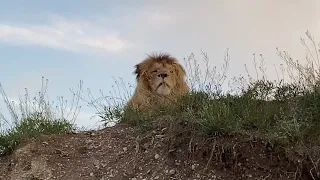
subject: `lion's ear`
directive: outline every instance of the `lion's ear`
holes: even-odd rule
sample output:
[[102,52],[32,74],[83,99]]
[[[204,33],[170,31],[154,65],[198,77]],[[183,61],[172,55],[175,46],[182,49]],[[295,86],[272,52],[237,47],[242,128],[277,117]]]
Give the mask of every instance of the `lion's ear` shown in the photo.
[[185,80],[186,73],[183,67],[178,63],[173,63],[174,68],[176,72],[176,76],[177,80],[175,90],[176,88],[176,92],[180,92],[184,91],[186,86],[187,86]]
[[183,66],[178,63],[173,63],[173,65],[176,71],[177,74],[178,72],[178,77],[182,77],[183,78],[186,74],[186,73],[183,67],[181,67]]
[[138,79],[140,77],[141,73],[141,64],[137,64],[136,63],[135,68],[134,74],[136,74],[136,78]]

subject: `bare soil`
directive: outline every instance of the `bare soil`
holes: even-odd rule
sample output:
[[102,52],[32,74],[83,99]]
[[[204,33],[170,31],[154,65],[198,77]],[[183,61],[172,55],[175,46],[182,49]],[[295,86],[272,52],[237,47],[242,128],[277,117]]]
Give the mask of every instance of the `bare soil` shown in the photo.
[[0,158],[0,179],[7,180],[47,180],[51,179],[68,180],[105,180],[109,179],[122,180],[167,180],[171,179],[194,180],[214,180],[218,179],[229,180],[253,179],[266,180],[311,179],[306,173],[296,173],[304,171],[298,165],[287,159],[263,141],[256,141],[249,136],[239,135],[208,139],[204,140],[200,137],[187,136],[183,134],[173,137],[166,133],[166,128],[157,128],[149,131],[141,132],[126,124],[117,124],[116,126],[97,131],[76,133],[69,133],[46,136],[24,142],[10,155]]

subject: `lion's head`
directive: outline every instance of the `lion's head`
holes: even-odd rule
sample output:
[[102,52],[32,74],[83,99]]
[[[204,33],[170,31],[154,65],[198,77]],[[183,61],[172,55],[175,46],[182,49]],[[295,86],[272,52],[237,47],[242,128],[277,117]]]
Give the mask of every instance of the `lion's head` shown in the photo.
[[157,54],[148,55],[148,57],[140,63],[135,66],[135,72],[137,82],[137,86],[135,92],[133,96],[129,102],[138,105],[146,105],[146,103],[153,104],[152,100],[153,101],[157,101],[161,98],[163,99],[165,98],[170,99],[174,96],[189,91],[189,88],[185,81],[186,72],[185,72],[184,68],[180,65],[176,59],[168,54],[161,53]]

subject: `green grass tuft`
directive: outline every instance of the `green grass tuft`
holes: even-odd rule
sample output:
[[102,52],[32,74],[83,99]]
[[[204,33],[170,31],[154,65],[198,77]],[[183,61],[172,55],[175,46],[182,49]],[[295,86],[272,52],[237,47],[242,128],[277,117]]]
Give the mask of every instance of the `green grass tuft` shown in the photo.
[[[214,136],[242,133],[249,135],[270,143],[277,147],[284,149],[284,152],[290,152],[296,150],[291,147],[306,147],[302,154],[306,154],[309,162],[317,162],[320,157],[320,151],[318,150],[320,145],[320,49],[315,42],[312,36],[307,31],[306,35],[312,47],[309,47],[303,38],[302,43],[307,52],[305,63],[301,63],[295,60],[285,51],[281,51],[277,49],[277,54],[285,63],[280,65],[283,78],[279,78],[280,74],[276,71],[279,80],[271,80],[267,78],[264,65],[264,58],[261,54],[260,64],[258,65],[254,56],[254,65],[256,69],[255,79],[247,70],[248,78],[240,77],[233,77],[229,83],[229,87],[228,91],[224,84],[226,77],[230,56],[226,53],[224,63],[220,72],[215,67],[211,68],[208,63],[209,59],[206,53],[203,53],[206,70],[202,71],[199,64],[192,53],[186,62],[187,79],[192,91],[181,96],[175,104],[159,105],[151,115],[128,106],[124,111],[125,102],[119,105],[113,107],[102,113],[107,113],[108,117],[103,119],[107,122],[114,118],[118,119],[122,122],[136,126],[143,130],[149,130],[155,123],[161,124],[161,121],[167,127],[178,133],[184,132],[188,132],[193,135],[197,134],[205,138],[210,138]],[[318,164],[312,163],[314,168],[318,168]],[[114,112],[118,112],[116,118]]]
[[69,122],[66,120],[50,120],[41,115],[36,115],[38,116],[31,116],[27,118],[22,120],[18,123],[15,126],[15,127],[4,132],[0,135],[0,154],[3,155],[10,153],[11,153],[22,140],[26,140],[39,137],[39,136],[44,135],[48,135],[63,132],[67,132],[72,130],[73,129],[73,125]]
[[[67,112],[65,108],[65,102],[62,97],[58,98],[60,101],[57,106],[50,104],[48,100],[46,100],[47,85],[42,80],[42,86],[41,90],[37,96],[30,98],[30,95],[27,90],[24,98],[20,98],[18,107],[13,101],[10,101],[3,88],[0,83],[0,88],[2,96],[9,112],[11,116],[11,120],[7,117],[0,113],[0,121],[3,126],[0,126],[1,130],[0,135],[0,155],[4,155],[9,154],[21,143],[21,141],[39,137],[42,135],[47,135],[64,132],[68,132],[74,130],[74,126],[73,121],[76,117],[77,113]],[[71,114],[73,115],[72,119],[67,120],[67,115]],[[79,107],[75,107],[75,112],[77,112]],[[3,125],[7,125],[6,127]]]

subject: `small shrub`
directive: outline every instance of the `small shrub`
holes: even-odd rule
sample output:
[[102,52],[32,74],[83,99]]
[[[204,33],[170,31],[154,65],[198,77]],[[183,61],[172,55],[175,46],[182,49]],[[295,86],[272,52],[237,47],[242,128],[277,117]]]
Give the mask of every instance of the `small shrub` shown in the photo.
[[[1,117],[2,124],[6,124],[8,128],[2,127],[2,131],[0,134],[0,155],[3,155],[11,153],[21,141],[27,139],[36,138],[42,135],[46,135],[70,131],[74,130],[74,126],[73,122],[77,116],[77,113],[80,107],[77,106],[77,99],[72,102],[76,105],[74,112],[66,110],[66,101],[63,101],[63,97],[58,98],[60,101],[57,106],[51,105],[47,99],[46,101],[47,83],[49,81],[46,81],[45,85],[42,77],[42,87],[40,93],[31,100],[30,96],[26,88],[25,98],[21,98],[17,110],[15,102],[10,102],[3,88],[0,83],[0,89],[4,100],[11,115],[12,120],[10,120],[0,113]],[[72,119],[67,120],[68,116],[72,114]]]
[[[109,105],[103,120],[107,122],[115,118],[122,122],[130,124],[146,130],[153,126],[154,123],[163,124],[173,130],[176,129],[176,137],[183,131],[193,135],[198,134],[206,138],[211,138],[211,136],[244,133],[248,134],[283,148],[289,151],[293,151],[296,145],[308,146],[312,151],[312,157],[309,152],[305,152],[311,158],[320,158],[320,151],[316,149],[320,144],[320,90],[319,86],[320,82],[320,49],[315,42],[312,36],[307,32],[307,37],[311,43],[311,47],[307,44],[306,40],[301,39],[302,44],[305,48],[307,52],[306,61],[305,65],[295,60],[285,51],[280,51],[277,47],[277,54],[285,63],[280,65],[283,78],[279,78],[279,73],[276,71],[279,80],[271,80],[267,78],[264,57],[260,55],[261,59],[259,65],[256,61],[256,57],[254,53],[255,78],[249,73],[246,64],[247,78],[242,77],[233,77],[229,83],[229,90],[224,84],[227,78],[227,71],[229,64],[230,57],[228,51],[224,58],[224,62],[220,71],[215,67],[210,67],[208,55],[202,52],[204,59],[206,69],[202,71],[195,57],[193,53],[187,58],[186,62],[187,80],[192,92],[182,95],[176,103],[164,105],[159,105],[152,114],[147,114],[139,110],[129,108],[123,109],[127,99],[122,99],[121,105]],[[170,117],[168,122],[168,119],[162,117]]]

